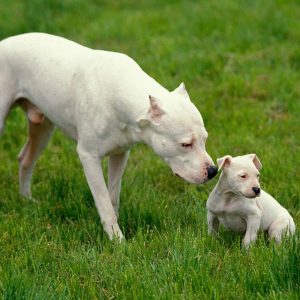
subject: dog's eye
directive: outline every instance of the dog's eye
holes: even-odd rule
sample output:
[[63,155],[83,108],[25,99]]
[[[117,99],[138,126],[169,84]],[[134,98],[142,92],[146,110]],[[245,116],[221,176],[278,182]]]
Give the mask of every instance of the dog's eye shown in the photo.
[[181,143],[181,146],[185,148],[191,148],[192,147],[192,143]]
[[247,177],[246,174],[244,174],[239,176],[244,179]]

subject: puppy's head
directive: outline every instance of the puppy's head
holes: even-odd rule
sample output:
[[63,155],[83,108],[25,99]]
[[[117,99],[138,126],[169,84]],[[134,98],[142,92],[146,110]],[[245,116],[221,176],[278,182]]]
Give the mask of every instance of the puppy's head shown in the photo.
[[171,168],[174,174],[189,182],[199,184],[203,183],[214,177],[217,173],[217,169],[214,165],[212,160],[206,151],[205,146],[207,135],[201,115],[191,101],[183,83],[179,87],[172,92],[167,93],[159,98],[152,95],[148,97],[150,101],[148,115],[138,120],[138,126],[147,132],[147,136],[151,136],[148,142],[155,152],[167,162]]
[[259,172],[262,166],[256,154],[249,154],[244,156],[232,157],[228,155],[221,158],[217,159],[217,163],[220,169],[222,169],[230,191],[236,194],[241,195],[248,198],[254,198],[260,195]]

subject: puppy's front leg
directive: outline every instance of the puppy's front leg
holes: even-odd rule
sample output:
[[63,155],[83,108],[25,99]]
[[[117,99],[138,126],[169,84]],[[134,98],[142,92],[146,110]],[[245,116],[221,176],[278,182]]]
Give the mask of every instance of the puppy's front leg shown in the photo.
[[255,241],[257,237],[257,233],[259,229],[260,225],[261,218],[261,214],[253,215],[248,216],[246,221],[247,223],[247,227],[245,236],[243,240],[243,244],[246,249],[249,249],[251,243]]
[[218,233],[219,224],[219,220],[216,215],[215,216],[212,212],[208,211],[207,214],[208,233],[209,234],[214,234]]
[[112,204],[115,212],[118,217],[119,202],[119,198],[121,186],[121,182],[124,171],[129,155],[129,151],[123,153],[115,155],[110,155],[109,158],[108,182],[108,188]]
[[92,193],[96,206],[102,222],[103,228],[108,235],[111,240],[116,236],[119,240],[123,239],[123,235],[121,231],[117,222],[117,218],[113,208],[105,182],[103,174],[99,156],[97,154],[88,152],[82,147],[78,145],[77,147],[77,151],[84,169],[85,175],[87,179],[88,184]]

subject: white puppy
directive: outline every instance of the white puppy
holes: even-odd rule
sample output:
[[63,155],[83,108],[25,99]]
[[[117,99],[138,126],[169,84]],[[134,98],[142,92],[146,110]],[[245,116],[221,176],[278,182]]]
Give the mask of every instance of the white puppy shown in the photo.
[[259,160],[255,154],[249,154],[244,156],[232,157],[228,155],[218,159],[217,162],[220,169],[224,169],[217,184],[209,196],[206,207],[208,211],[207,218],[209,233],[216,233],[220,222],[226,228],[234,231],[245,232],[245,236],[243,242],[245,247],[248,248],[251,242],[256,240],[258,230],[263,231],[267,231],[270,239],[273,238],[279,243],[284,232],[293,234],[295,231],[295,225],[293,220],[288,211],[279,204],[271,195],[260,189],[259,180],[259,172],[262,166]]
[[[153,148],[155,152],[169,164],[174,174],[192,183],[201,184],[215,176],[218,171],[205,149],[207,135],[201,115],[191,101],[183,83],[171,93],[144,72],[135,61],[123,54],[89,49],[66,39],[46,34],[32,33],[9,38],[0,42],[0,135],[3,131],[5,120],[12,106],[21,106],[27,115],[29,123],[29,137],[19,156],[20,163],[19,176],[21,194],[31,197],[30,185],[34,165],[41,152],[46,145],[56,125],[77,142],[77,151],[105,230],[111,239],[116,234],[119,238],[123,236],[117,221],[121,180],[126,164],[130,147],[137,142],[144,142]],[[102,171],[100,160],[104,155],[109,155],[109,172],[107,189]]]

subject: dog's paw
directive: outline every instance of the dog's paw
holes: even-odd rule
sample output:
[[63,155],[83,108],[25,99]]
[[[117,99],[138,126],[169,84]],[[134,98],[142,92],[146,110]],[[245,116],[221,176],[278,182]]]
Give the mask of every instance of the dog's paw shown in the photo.
[[39,201],[30,194],[29,195],[25,194],[27,195],[20,194],[22,199],[28,201],[35,203],[39,203]]
[[111,240],[115,240],[119,242],[121,242],[125,239],[123,234],[119,227],[120,226],[116,223],[117,224],[106,225],[104,228],[104,229],[108,235],[109,239]]
[[208,228],[207,233],[209,234],[207,235],[214,236],[218,236],[219,234],[218,235],[218,230],[216,230],[212,228]]
[[31,201],[35,203],[39,203],[39,201],[35,198],[31,196],[27,198],[30,202]]
[[251,246],[251,242],[244,239],[242,245],[243,243],[243,249],[247,251],[249,251]]

